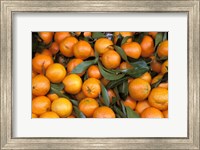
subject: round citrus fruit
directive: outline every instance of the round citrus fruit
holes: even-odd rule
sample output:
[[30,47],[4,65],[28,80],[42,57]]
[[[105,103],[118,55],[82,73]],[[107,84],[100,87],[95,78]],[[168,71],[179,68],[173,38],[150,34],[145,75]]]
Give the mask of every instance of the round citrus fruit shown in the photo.
[[158,47],[157,49],[157,53],[160,58],[164,57],[168,57],[168,40],[161,42]]
[[149,36],[144,36],[144,38],[143,38],[141,43],[140,44],[142,49],[141,56],[146,58],[151,56],[153,54],[154,50],[154,43],[153,39]]
[[40,32],[38,33],[40,37],[43,41],[45,44],[49,44],[52,40],[53,38],[54,32]]
[[153,107],[149,107],[147,108],[142,112],[141,117],[142,118],[164,118],[163,114],[160,110]]
[[143,100],[145,101],[139,101],[136,106],[135,111],[139,114],[141,114],[146,108],[150,107],[150,106],[147,100]]
[[149,72],[144,73],[141,77],[140,75],[140,78],[148,82],[149,83],[151,83],[151,76]]
[[95,43],[94,47],[95,51],[96,51],[100,54],[98,55],[101,55],[107,51],[109,50],[113,50],[114,48],[113,47],[113,43],[110,39],[104,38],[99,38]]
[[126,55],[132,58],[137,59],[140,57],[142,50],[141,51],[141,46],[136,42],[129,42],[131,43],[126,43],[121,46],[121,48],[125,51]]
[[61,43],[63,39],[64,40],[67,36],[68,37],[72,35],[68,32],[56,32],[54,36],[55,43],[56,41],[59,45],[60,41]]
[[93,65],[89,67],[87,71],[88,76],[89,78],[93,78],[100,79],[102,76],[99,70],[98,66],[94,65]]
[[40,115],[50,110],[51,102],[46,96],[37,96],[39,97],[35,97],[32,101],[32,113],[37,114],[35,115]]
[[[75,59],[71,59],[67,65],[67,72],[70,73],[71,73],[74,68],[83,62],[83,60],[81,59],[73,58]],[[77,75],[81,76],[86,72],[84,72],[77,74]]]
[[40,118],[60,118],[56,113],[52,111],[47,111],[49,112],[46,112],[40,115]]
[[93,118],[115,118],[115,114],[113,110],[110,108],[106,106],[103,106],[99,107],[95,110],[93,114]]
[[129,96],[123,101],[123,103],[125,106],[129,106],[130,108],[134,110],[136,107],[136,101],[132,98]]

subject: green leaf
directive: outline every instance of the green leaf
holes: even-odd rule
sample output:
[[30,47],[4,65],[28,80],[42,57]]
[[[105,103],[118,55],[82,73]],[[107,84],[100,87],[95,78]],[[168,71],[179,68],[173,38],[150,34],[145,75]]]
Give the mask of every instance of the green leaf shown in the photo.
[[117,44],[117,46],[121,46],[121,45],[123,38],[121,34],[119,34],[117,38],[116,46]]
[[124,37],[121,43],[121,45],[122,45],[127,42],[128,39],[132,37],[133,36],[127,36],[125,37]]
[[96,58],[93,60],[84,61],[73,69],[71,73],[81,73],[85,71],[92,65],[96,64],[98,60],[98,58]]
[[127,117],[126,110],[125,106],[122,101],[120,101],[121,106],[123,114],[124,113]]
[[110,81],[106,86],[107,89],[111,89],[116,87],[122,83],[129,78],[131,77],[126,76],[117,80]]
[[128,59],[126,54],[124,50],[120,47],[115,45],[114,47],[117,52],[118,54],[119,52],[119,54],[122,58],[124,60],[128,62]]
[[157,33],[155,39],[155,49],[157,47],[160,42],[162,42],[163,37],[163,33]]
[[59,92],[64,89],[64,84],[62,83],[56,83],[58,84],[51,83],[51,90],[55,91],[59,91]]
[[111,105],[110,104],[110,101],[109,96],[107,90],[101,82],[101,89],[102,93],[103,103],[107,106]]
[[161,77],[157,82],[151,85],[151,89],[158,87],[159,84],[161,83],[162,79]]
[[168,40],[168,32],[164,32],[164,33],[162,41]]
[[118,88],[120,96],[124,101],[127,97],[128,95],[128,79],[124,81],[123,80],[122,84],[119,85]]
[[125,76],[125,74],[123,73],[107,72],[100,62],[98,62],[98,66],[101,73],[104,78],[108,80],[116,80],[121,78]]
[[112,104],[111,102],[112,106],[114,104],[119,100],[120,100],[119,92],[118,91],[117,87],[113,87],[115,88],[113,90],[116,96],[117,97],[113,97],[112,100]]
[[126,107],[127,117],[130,118],[140,118],[140,116],[128,106],[124,106]]
[[86,116],[77,108],[79,107],[73,106],[75,114],[77,118],[86,118]]
[[92,32],[92,38],[96,39],[106,37],[106,35],[105,35],[101,32]]
[[166,72],[162,78],[161,82],[167,82],[168,80],[168,72]]
[[120,116],[123,118],[126,118],[126,116],[117,106],[113,106],[113,110]]

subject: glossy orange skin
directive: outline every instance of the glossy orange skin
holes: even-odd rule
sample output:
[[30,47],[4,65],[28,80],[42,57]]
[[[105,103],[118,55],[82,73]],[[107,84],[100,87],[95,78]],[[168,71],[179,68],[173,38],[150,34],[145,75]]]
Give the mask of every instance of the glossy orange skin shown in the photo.
[[141,44],[139,44],[136,42],[129,42],[131,43],[126,43],[121,46],[121,48],[125,51],[126,55],[132,58],[137,59],[141,56],[142,49],[140,45]]
[[148,83],[152,83],[151,82],[152,79],[150,74],[151,73],[147,72],[145,73],[141,76],[139,77],[142,79],[148,82]]
[[153,71],[159,73],[161,72],[161,68],[162,64],[155,59],[155,57],[152,57],[152,62],[150,64],[152,72]]
[[114,69],[116,68],[120,65],[121,59],[120,55],[115,51],[114,50],[110,50],[106,52],[103,54],[103,55],[101,60],[103,65],[108,69]]
[[148,96],[150,92],[151,88],[150,84],[146,81],[142,79],[138,78],[135,79],[129,83],[129,84],[128,88],[130,96],[131,96],[134,100],[139,101],[145,100]]
[[133,66],[127,62],[122,62],[119,67],[121,69],[126,69],[133,68]]
[[110,39],[104,38],[99,38],[95,43],[94,47],[95,51],[97,51],[101,57],[101,55],[102,55],[109,50],[114,50],[113,43]]
[[106,106],[103,106],[99,107],[95,110],[93,114],[93,118],[115,118],[116,117],[114,111],[110,108]]
[[95,110],[96,109],[100,106],[99,105],[98,103],[95,99],[91,98],[86,98],[82,100],[81,100],[79,104],[79,106],[78,106],[80,111],[83,112],[84,115],[89,118],[90,116],[91,118]]
[[63,39],[64,40],[67,36],[68,37],[72,35],[68,32],[56,32],[54,36],[55,43],[56,41],[59,45],[60,41],[61,43]]
[[100,81],[95,78],[87,78],[89,79],[85,80],[82,86],[82,90],[85,96],[91,98],[97,98],[101,92],[101,90]]
[[167,110],[168,108],[168,90],[165,88],[155,87],[157,88],[152,89],[149,95],[148,100],[149,104],[154,107],[160,110]]
[[166,111],[162,111],[162,112],[164,116],[164,118],[168,118],[168,110],[164,110]]
[[50,110],[51,102],[46,96],[37,96],[39,97],[35,97],[32,101],[32,113],[37,114],[35,115],[40,115]]
[[164,57],[168,57],[168,40],[161,42],[158,47],[157,50],[158,55],[160,58]]
[[36,53],[35,56],[42,54],[45,55],[52,57],[52,52],[48,49],[43,49],[41,53]]
[[155,39],[156,36],[158,32],[149,32],[148,34],[150,35]]
[[38,118],[38,116],[36,114],[32,113],[32,117],[30,118]]
[[139,114],[141,114],[146,108],[151,107],[149,104],[150,103],[146,100],[142,101],[139,101],[136,106],[135,111]]
[[168,72],[168,60],[167,60],[162,64],[161,69],[161,74],[164,74]]
[[49,55],[40,54],[36,56],[32,59],[32,66],[34,71],[38,73],[41,73],[42,75],[43,71],[45,71],[48,67],[49,65],[53,64],[53,60],[52,57],[48,56]]
[[144,36],[144,38],[143,38],[141,43],[140,43],[142,51],[141,54],[142,57],[146,58],[151,56],[154,52],[154,42],[152,38],[153,37],[148,36]]
[[50,88],[50,82],[47,77],[43,76],[45,75],[38,74],[40,75],[36,75],[32,80],[32,94],[35,96],[43,96],[47,94],[49,92]]
[[48,95],[47,93],[47,96],[51,101],[55,101],[54,100],[59,98],[59,96],[57,94],[53,93],[54,94],[49,93]]
[[162,74],[159,74],[153,78],[151,82],[151,84],[153,84],[159,81],[159,79],[160,81],[163,76]]
[[[122,37],[133,36],[134,34],[134,32],[114,32],[114,43],[116,44],[118,39],[118,35],[121,34]],[[128,42],[132,42],[132,38],[130,38],[126,41]]]
[[53,38],[54,32],[38,32],[38,33],[40,37],[43,41],[45,44],[49,44],[52,40]]
[[73,55],[73,47],[78,41],[75,37],[69,36],[71,37],[68,37],[62,40],[62,41],[59,46],[61,54],[62,54],[67,57],[72,57]]
[[86,98],[86,97],[83,92],[82,90],[77,94],[75,96],[76,100],[80,101],[85,98]]
[[160,110],[153,107],[148,107],[150,108],[146,108],[143,112],[142,111],[141,118],[164,118],[164,116],[162,112]]
[[93,65],[91,65],[88,69],[87,71],[88,75],[89,78],[93,78],[100,79],[102,78],[102,76],[98,67],[99,66]]
[[[91,37],[92,35],[92,33],[90,32],[83,32],[83,36],[86,37]],[[81,33],[82,32],[75,32],[75,33],[78,37]]]
[[126,101],[123,101],[123,103],[125,106],[129,106],[130,108],[134,110],[136,107],[137,102],[132,98],[129,96],[124,100]]
[[83,60],[88,59],[86,58],[90,57],[91,54],[93,50],[91,46],[88,42],[81,40],[77,42],[73,47],[73,53],[75,57]]
[[157,86],[159,87],[168,89],[168,83],[161,83]]
[[[66,68],[67,68],[67,72],[70,73],[71,73],[74,68],[83,62],[83,60],[81,59],[75,58],[71,60],[70,60],[67,65]],[[81,76],[86,72],[84,72],[77,74],[77,75]]]
[[41,114],[39,118],[60,118],[56,113],[52,111],[47,111],[49,112],[46,112],[42,114]]
[[59,51],[59,44],[57,42],[53,42],[50,47],[49,49],[53,55],[57,54]]

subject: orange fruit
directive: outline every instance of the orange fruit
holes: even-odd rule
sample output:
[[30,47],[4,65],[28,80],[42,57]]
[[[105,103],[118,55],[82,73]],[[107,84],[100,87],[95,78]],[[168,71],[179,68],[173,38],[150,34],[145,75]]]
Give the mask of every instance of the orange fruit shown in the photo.
[[49,44],[52,40],[53,38],[54,32],[38,32],[38,33],[40,37],[43,41],[45,44]]
[[80,101],[85,98],[86,98],[86,97],[83,92],[82,90],[77,94],[75,96],[76,100]]
[[57,99],[52,102],[51,109],[53,111],[57,114],[60,116],[58,117],[65,118],[71,115],[73,108],[72,104],[68,99],[64,98],[59,98]]
[[167,60],[162,64],[161,69],[161,74],[166,74],[164,73],[168,72],[168,60]]
[[168,83],[161,83],[157,86],[159,87],[168,89]]
[[50,89],[50,82],[47,77],[43,76],[45,75],[40,75],[40,74],[36,76],[32,79],[32,94],[36,96],[42,96],[47,94]]
[[129,96],[123,101],[123,103],[125,106],[129,106],[130,108],[134,110],[136,107],[136,101],[132,98]]
[[49,49],[53,55],[57,54],[59,51],[59,46],[57,42],[53,42],[50,47]]
[[108,51],[109,50],[114,50],[113,45],[113,43],[110,39],[106,38],[100,38],[95,42],[94,47],[95,51],[99,53],[99,55],[101,55]]
[[142,76],[138,77],[148,82],[149,83],[151,83],[151,76],[149,72],[144,73]]
[[141,114],[146,108],[150,107],[150,106],[147,100],[143,100],[145,101],[139,101],[136,106],[135,111],[139,114]]
[[119,67],[121,69],[126,69],[133,68],[133,66],[127,62],[122,62]]
[[51,101],[55,101],[54,100],[59,98],[59,96],[57,94],[53,93],[49,93],[48,95],[47,93],[47,96]]
[[41,53],[36,53],[35,56],[40,55],[40,54],[47,55],[51,57],[52,57],[52,52],[51,51],[47,49],[43,49]]
[[89,79],[85,80],[82,86],[82,90],[85,96],[90,98],[94,98],[98,97],[101,92],[101,90],[100,81],[95,78],[87,78]]
[[140,57],[142,50],[140,44],[139,44],[136,42],[129,42],[131,43],[126,43],[121,46],[121,48],[125,51],[126,55],[132,58],[137,59]]
[[164,118],[168,118],[168,110],[164,110],[166,111],[162,111],[162,112],[164,116]]
[[52,64],[47,68],[46,73],[46,77],[53,83],[58,83],[62,82],[65,77],[67,72],[66,71],[65,67],[62,65],[58,63],[53,63],[55,64]]
[[103,106],[99,107],[95,110],[93,114],[93,118],[115,118],[115,114],[113,110],[110,108],[106,106]]
[[59,46],[61,54],[62,54],[67,57],[72,57],[73,55],[73,47],[78,41],[75,37],[69,36],[71,37],[68,37],[63,40],[62,41]]
[[110,81],[104,78],[102,78],[101,81],[101,82],[105,87],[109,82]]
[[[110,103],[112,103],[112,98],[116,97],[116,95],[112,89],[107,89],[107,91]],[[101,102],[103,103],[103,99],[104,98],[100,97]]]
[[32,66],[34,71],[38,73],[44,73],[49,65],[53,64],[53,60],[52,57],[48,56],[49,55],[40,54],[36,56],[32,59]]
[[36,114],[32,113],[32,118],[38,118],[38,116]]
[[99,70],[98,66],[94,65],[92,65],[88,68],[87,73],[89,78],[93,78],[100,79],[102,76]]
[[92,98],[86,98],[82,100],[81,100],[79,104],[79,106],[78,106],[80,111],[84,113],[83,114],[87,117],[92,117],[93,114],[96,108],[100,107],[99,106],[98,102],[94,99]]
[[[122,37],[133,36],[134,33],[132,32],[114,32],[114,43],[116,44],[118,39],[118,35],[121,34]],[[128,42],[132,42],[132,38],[131,37],[126,41]]]
[[151,57],[152,59],[151,64],[150,62],[151,70],[155,72],[160,73],[162,64],[155,59],[155,56]]
[[150,35],[155,39],[156,36],[158,32],[149,32],[148,34]]
[[164,57],[168,57],[168,40],[162,42],[158,45],[157,52],[157,53],[160,58]]
[[145,57],[149,57],[153,54],[154,50],[154,42],[152,38],[153,37],[148,36],[144,36],[144,38],[143,38],[141,43],[140,43],[142,51],[141,54],[141,56],[147,58]]
[[[77,66],[83,62],[83,61],[84,60],[75,58],[73,59],[72,59],[68,62],[67,67],[67,72],[70,73],[71,73],[72,70]],[[77,74],[77,75],[81,76],[86,72],[84,72]]]
[[40,115],[50,110],[51,102],[46,96],[37,96],[39,97],[35,97],[32,101],[32,113],[37,114],[35,115]]
[[130,96],[135,100],[140,101],[145,100],[148,96],[150,92],[151,88],[150,84],[146,81],[142,79],[138,78],[135,79],[129,83],[128,88]]
[[159,87],[152,89],[149,95],[148,100],[149,104],[154,107],[160,110],[167,110],[168,108],[168,90],[166,88],[162,88]]
[[157,83],[158,81],[162,79],[163,75],[161,74],[159,74],[153,78],[151,82],[151,84]]
[[56,113],[52,111],[47,111],[49,112],[46,112],[42,114],[41,114],[39,118],[60,118]]
[[121,59],[120,55],[115,51],[114,50],[110,50],[106,52],[105,52],[102,57],[102,61],[101,59],[103,65],[108,69],[114,69],[118,67],[120,65]]
[[54,36],[55,43],[56,41],[59,45],[60,41],[61,43],[62,41],[63,40],[67,37],[71,36],[70,32],[56,32]]
[[32,78],[34,78],[37,74],[38,73],[32,70]]
[[77,118],[73,115],[71,115],[66,118]]
[[153,107],[149,107],[147,108],[142,112],[141,117],[142,118],[164,118],[163,113],[159,110]]
[[88,42],[81,40],[77,42],[73,47],[73,53],[75,57],[83,60],[88,59],[86,58],[90,57],[91,54],[93,50],[91,46]]
[[[90,32],[83,32],[84,37],[89,37],[87,36],[91,37],[92,33]],[[75,32],[75,33],[78,37],[81,33],[82,32]]]
[[67,93],[72,94],[76,94],[80,92],[81,90],[82,84],[82,80],[78,75],[74,74],[69,74],[71,75],[67,75],[64,79],[63,81],[64,87],[64,89]]

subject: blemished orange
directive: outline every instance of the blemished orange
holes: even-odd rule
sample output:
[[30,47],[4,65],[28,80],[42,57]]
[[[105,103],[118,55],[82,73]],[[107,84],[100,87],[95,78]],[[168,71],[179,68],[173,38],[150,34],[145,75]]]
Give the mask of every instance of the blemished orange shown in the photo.
[[143,38],[141,43],[140,43],[142,51],[141,52],[141,56],[145,58],[149,57],[153,54],[154,50],[154,42],[152,38],[153,37],[148,36],[144,36],[144,38]]
[[32,94],[36,96],[43,96],[47,94],[49,92],[50,88],[50,82],[48,78],[43,75],[39,74],[40,75],[36,75],[32,80]]
[[56,41],[59,45],[60,41],[61,43],[62,41],[63,40],[67,37],[71,36],[70,32],[56,32],[54,36],[55,43]]
[[[68,63],[66,69],[67,67],[67,72],[70,73],[71,73],[74,68],[83,62],[83,60],[81,59],[73,58],[75,59],[71,59]],[[77,74],[77,75],[81,76],[86,72],[84,72]]]
[[151,73],[147,72],[145,73],[141,76],[139,77],[142,79],[148,82],[148,83],[152,83],[151,82],[152,79],[150,74]]
[[67,57],[72,57],[73,55],[73,47],[78,41],[75,37],[71,36],[69,37],[68,37],[63,40],[62,41],[59,46],[61,54],[62,54]]
[[149,107],[145,109],[141,114],[141,118],[164,118],[164,116],[162,112],[158,109],[153,107]]
[[164,88],[157,87],[153,89],[152,89],[149,95],[148,100],[149,104],[154,107],[160,110],[167,110],[168,108],[168,89]]
[[132,42],[132,37],[134,33],[132,32],[114,32],[114,42],[116,45],[118,38],[118,36],[120,33],[122,37],[132,36],[128,39],[127,39],[126,43],[127,42]]
[[133,80],[129,83],[128,87],[129,93],[132,98],[137,101],[141,101],[146,99],[148,96],[150,92],[151,88],[150,84],[146,81],[142,79],[138,78],[137,78]]
[[137,102],[132,98],[130,96],[126,96],[128,97],[123,101],[123,103],[125,106],[129,106],[130,108],[134,110],[136,107]]
[[76,100],[80,101],[85,98],[86,98],[86,97],[83,92],[82,90],[77,94],[75,96]]
[[41,114],[39,118],[61,118],[57,115],[58,114],[52,111],[47,111],[49,112],[46,112],[42,114]]
[[164,83],[161,83],[157,86],[159,87],[168,89],[168,83],[166,82],[162,82]]
[[80,111],[87,117],[89,118],[90,116],[91,118],[95,110],[96,109],[100,106],[99,105],[98,103],[95,99],[91,98],[86,98],[82,100],[81,100],[78,106]]
[[164,110],[166,111],[162,111],[162,112],[164,116],[164,118],[168,118],[168,110]]
[[101,90],[100,81],[98,79],[94,78],[87,78],[89,79],[85,80],[82,86],[82,90],[85,96],[91,98],[97,98],[101,92]]
[[151,84],[157,83],[158,81],[162,79],[163,75],[161,74],[159,74],[153,78],[151,82]]
[[157,73],[160,73],[161,72],[161,68],[162,64],[155,59],[155,56],[150,57],[152,58],[152,60],[150,64],[151,68],[151,70]]
[[36,114],[32,113],[32,118],[38,118],[38,116]]
[[108,69],[114,69],[118,67],[119,66],[121,62],[121,58],[119,54],[115,51],[114,50],[110,50],[108,51],[103,54],[103,55],[101,60],[103,65]]
[[155,39],[156,36],[158,32],[149,32],[148,34],[150,35]]
[[167,60],[162,64],[161,69],[161,74],[166,74],[164,73],[168,72],[168,60]]
[[161,42],[158,47],[157,49],[157,53],[160,58],[164,57],[168,57],[168,40],[164,40],[166,41]]
[[59,98],[57,99],[52,102],[51,109],[53,111],[57,114],[60,116],[58,117],[64,118],[70,116],[72,112],[73,108],[72,104],[68,99],[64,98]]
[[77,42],[73,47],[73,53],[75,57],[83,60],[88,59],[86,58],[90,57],[91,54],[93,50],[90,44],[86,41],[81,40]]
[[142,49],[141,48],[140,44],[139,44],[136,42],[129,42],[131,43],[126,43],[121,46],[121,48],[125,51],[126,55],[132,58],[137,59],[141,56]]
[[57,42],[53,42],[50,47],[49,49],[53,55],[57,54],[59,51],[59,46]]
[[53,64],[53,60],[52,57],[48,56],[49,55],[40,54],[36,56],[32,59],[32,66],[34,71],[38,73],[42,73],[41,74],[45,72],[49,65]]
[[135,111],[139,114],[141,114],[146,108],[151,107],[148,102],[149,101],[145,100],[143,101],[139,101],[136,106]]
[[64,87],[64,89],[67,93],[72,94],[76,94],[80,92],[81,91],[82,83],[82,79],[80,78],[81,77],[75,74],[70,74],[66,76],[63,81]]
[[122,62],[119,67],[121,69],[126,69],[133,68],[133,67],[130,63],[126,62]]
[[43,41],[45,44],[49,44],[53,39],[54,32],[38,32],[38,33],[40,37]]
[[109,50],[114,50],[113,43],[110,39],[104,38],[99,38],[95,43],[94,47],[95,51],[99,53],[99,55],[101,55],[108,51]]
[[103,106],[99,107],[95,110],[93,114],[93,118],[115,118],[116,117],[114,111],[110,108],[106,106]]
[[51,103],[50,99],[45,96],[37,96],[39,97],[35,97],[32,101],[32,113],[37,114],[35,115],[40,115],[50,110],[51,104]]
[[92,65],[88,68],[87,73],[88,77],[90,78],[94,78],[98,79],[102,78],[102,76],[99,69],[97,65]]
[[54,100],[59,98],[59,96],[57,94],[53,93],[49,93],[48,95],[47,93],[47,96],[51,101],[55,101]]
[[67,73],[65,67],[62,65],[58,63],[53,63],[55,64],[52,64],[47,68],[46,73],[46,77],[53,83],[58,83],[62,82],[65,77]]

